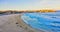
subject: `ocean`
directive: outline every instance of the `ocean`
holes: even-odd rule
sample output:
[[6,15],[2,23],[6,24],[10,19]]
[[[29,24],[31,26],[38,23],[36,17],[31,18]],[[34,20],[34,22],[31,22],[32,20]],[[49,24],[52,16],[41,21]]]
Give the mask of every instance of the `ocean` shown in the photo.
[[60,32],[60,12],[49,12],[45,13],[24,13],[21,17],[21,18],[26,24],[31,26],[32,28],[40,30],[43,30],[55,32]]

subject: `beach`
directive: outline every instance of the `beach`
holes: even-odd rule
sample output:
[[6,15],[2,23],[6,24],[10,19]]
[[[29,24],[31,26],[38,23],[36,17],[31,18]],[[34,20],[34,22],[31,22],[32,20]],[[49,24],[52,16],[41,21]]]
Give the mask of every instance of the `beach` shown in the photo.
[[[35,30],[32,29],[32,28],[27,25],[27,24],[25,24],[22,22],[21,18],[19,18],[22,14],[10,14],[10,15],[2,15],[2,16],[0,16],[0,32],[34,32]],[[28,29],[25,29],[26,27],[29,27]],[[43,32],[43,31],[38,31],[38,32]],[[18,22],[21,22],[19,25]],[[23,25],[25,25],[23,26]],[[19,20],[18,19],[19,19]],[[22,24],[22,25],[21,25]],[[22,27],[21,27],[22,26]],[[26,27],[25,27],[26,26]],[[31,29],[32,29],[32,30]],[[36,30],[37,31],[37,30]]]

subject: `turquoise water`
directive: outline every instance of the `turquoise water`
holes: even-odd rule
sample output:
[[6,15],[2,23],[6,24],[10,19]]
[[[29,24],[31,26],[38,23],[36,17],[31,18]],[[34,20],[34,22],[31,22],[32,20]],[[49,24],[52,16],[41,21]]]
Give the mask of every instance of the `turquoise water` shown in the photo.
[[41,30],[45,30],[50,31],[48,30],[55,32],[60,32],[60,12],[52,12],[48,13],[26,13],[21,16],[22,20],[27,24],[31,26],[31,27],[39,30],[43,29]]

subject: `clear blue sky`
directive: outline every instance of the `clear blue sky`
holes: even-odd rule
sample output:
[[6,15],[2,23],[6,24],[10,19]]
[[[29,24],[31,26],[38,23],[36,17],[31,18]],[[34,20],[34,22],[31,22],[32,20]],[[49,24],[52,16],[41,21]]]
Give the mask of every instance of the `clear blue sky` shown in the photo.
[[0,0],[0,10],[29,10],[42,9],[46,9],[44,8],[53,9],[60,9],[60,0]]

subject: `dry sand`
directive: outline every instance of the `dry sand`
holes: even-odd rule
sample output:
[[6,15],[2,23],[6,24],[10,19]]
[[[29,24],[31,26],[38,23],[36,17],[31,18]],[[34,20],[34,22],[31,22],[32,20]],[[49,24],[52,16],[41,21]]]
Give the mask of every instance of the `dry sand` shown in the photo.
[[15,17],[16,15],[17,14],[12,15],[14,14],[10,15],[6,15],[0,16],[0,32],[27,32],[27,31],[23,29],[19,26],[17,26],[19,25],[15,23],[17,22]]

